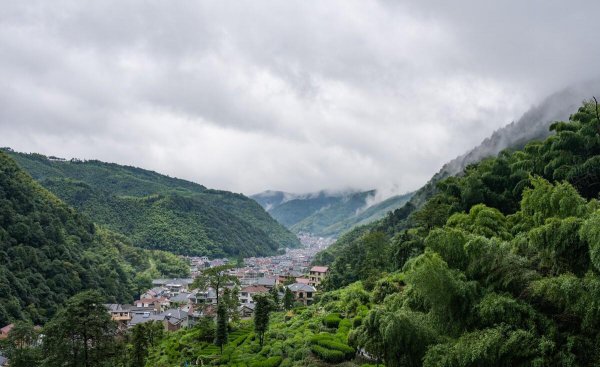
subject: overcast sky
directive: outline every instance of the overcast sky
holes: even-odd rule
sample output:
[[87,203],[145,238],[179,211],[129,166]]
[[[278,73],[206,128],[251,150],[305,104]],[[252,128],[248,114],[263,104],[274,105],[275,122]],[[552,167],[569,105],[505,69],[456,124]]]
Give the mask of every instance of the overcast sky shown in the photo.
[[499,127],[511,122],[547,95],[574,82],[597,76],[600,62],[599,32],[600,1],[581,1],[370,1],[366,0],[312,1],[44,1],[3,1],[0,18],[0,144],[21,151],[108,161],[138,166],[201,183],[209,187],[250,194],[269,189],[304,192],[326,189],[394,188],[400,192],[418,188],[447,161],[473,147]]

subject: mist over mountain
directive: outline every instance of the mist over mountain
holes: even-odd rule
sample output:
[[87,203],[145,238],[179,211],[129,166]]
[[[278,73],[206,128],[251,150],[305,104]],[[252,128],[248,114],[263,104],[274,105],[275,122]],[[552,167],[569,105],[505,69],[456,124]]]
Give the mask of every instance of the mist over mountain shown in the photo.
[[323,190],[315,193],[295,194],[278,191],[267,191],[251,196],[260,204],[279,222],[295,233],[309,233],[320,236],[329,237],[336,237],[356,225],[367,223],[381,218],[391,211],[400,207],[410,199],[412,193],[397,195],[382,199],[376,190],[335,192]]
[[516,121],[510,123],[496,131],[477,146],[466,153],[446,163],[424,186],[419,189],[411,199],[410,203],[418,208],[435,192],[435,184],[444,178],[461,173],[469,164],[475,163],[485,158],[495,156],[505,149],[520,149],[528,142],[534,140],[542,140],[552,134],[548,127],[554,122],[568,120],[571,113],[576,110],[583,100],[588,100],[595,96],[600,96],[600,78],[588,81],[572,85],[545,98],[542,102],[528,110]]

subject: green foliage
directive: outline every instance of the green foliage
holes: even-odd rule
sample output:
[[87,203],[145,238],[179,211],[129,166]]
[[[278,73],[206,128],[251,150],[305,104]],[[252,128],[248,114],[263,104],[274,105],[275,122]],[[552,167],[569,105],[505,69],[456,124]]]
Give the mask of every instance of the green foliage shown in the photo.
[[15,367],[29,367],[39,365],[42,358],[41,350],[38,345],[39,334],[34,328],[33,324],[21,321],[16,323],[15,323],[8,336],[6,352],[10,362],[10,366]]
[[426,352],[423,362],[423,367],[447,367],[492,366],[532,366],[541,361],[538,355],[538,345],[541,341],[530,332],[523,330],[511,330],[505,327],[498,327],[464,334],[455,342],[436,345]]
[[285,288],[283,302],[283,306],[285,310],[289,310],[292,309],[294,301],[294,297],[292,292],[291,291],[288,287],[283,287]]
[[[436,190],[427,185],[430,200],[407,217],[392,214],[385,219],[349,233],[332,246],[331,275],[324,283],[333,291],[320,297],[330,312],[343,310],[337,288],[356,281],[371,283],[371,272],[358,271],[359,264],[370,264],[381,273],[375,283],[370,299],[377,305],[369,313],[353,319],[349,340],[389,366],[594,366],[600,364],[600,276],[600,212],[597,198],[600,191],[600,124],[591,105],[587,102],[569,121],[552,124],[554,134],[544,141],[528,143],[522,151],[507,152],[470,166],[459,176],[440,181]],[[377,233],[385,234],[378,256],[366,251],[369,243],[363,240]],[[398,280],[394,283],[386,273],[391,271]]]
[[114,365],[113,360],[118,357],[117,344],[115,339],[117,330],[116,324],[111,321],[109,315],[101,302],[102,296],[93,290],[75,295],[66,302],[65,308],[61,309],[44,328],[43,348],[44,354],[44,366],[51,367],[71,367],[110,366]]
[[[191,286],[191,288],[207,289],[209,287],[215,289],[216,295],[216,301],[218,305],[222,288],[229,284],[237,284],[240,280],[233,275],[229,274],[228,270],[232,269],[233,265],[226,264],[205,269],[199,276],[195,278]],[[231,296],[227,301],[231,302]]]
[[258,335],[259,339],[259,343],[262,348],[264,341],[264,336],[269,324],[270,314],[274,307],[273,302],[271,298],[268,294],[257,294],[252,297],[255,303],[254,318],[254,332]]
[[134,326],[129,332],[128,337],[127,349],[129,350],[129,363],[131,367],[144,367],[150,349],[157,346],[164,337],[164,327],[161,322],[155,321],[150,321],[152,322],[141,323]]
[[223,302],[217,306],[217,324],[215,340],[215,345],[221,348],[221,355],[223,352],[223,346],[227,343],[228,339],[228,314],[227,310],[228,306]]
[[329,328],[337,328],[342,320],[339,314],[334,313],[326,315],[323,319],[323,325],[324,325]]
[[134,290],[132,280],[134,271],[143,271],[148,264],[144,254],[101,229],[97,229],[91,222],[71,209],[36,183],[26,174],[4,153],[0,151],[0,264],[0,324],[5,326],[10,320],[28,319],[36,323],[45,323],[69,297],[85,289],[101,289],[110,302],[128,302],[133,300]]
[[580,233],[581,238],[585,240],[588,244],[591,261],[597,271],[600,271],[600,211],[595,211],[584,223],[581,228]]
[[208,189],[200,185],[142,169],[97,161],[56,161],[37,154],[26,154],[10,152],[11,156],[30,174],[50,191],[97,223],[111,230],[125,234],[134,245],[149,249],[164,250],[187,255],[228,256],[248,256],[274,254],[279,247],[295,247],[299,245],[297,238],[274,220],[254,201],[240,194]]
[[255,362],[250,365],[253,367],[277,367],[281,364],[282,360],[282,356],[273,356],[263,361]]

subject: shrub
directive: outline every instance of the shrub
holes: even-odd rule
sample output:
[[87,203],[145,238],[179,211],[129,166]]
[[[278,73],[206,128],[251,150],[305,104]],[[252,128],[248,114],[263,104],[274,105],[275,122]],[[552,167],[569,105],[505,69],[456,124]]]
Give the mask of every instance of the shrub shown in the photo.
[[324,361],[332,363],[336,363],[343,362],[346,358],[343,352],[337,350],[333,350],[327,349],[318,345],[311,345],[311,351]]
[[356,316],[353,320],[353,327],[355,328],[359,327],[362,323],[362,316]]
[[309,355],[310,351],[309,349],[305,348],[299,348],[293,355],[293,360],[296,361],[300,361],[304,359]]
[[355,350],[351,347],[338,341],[328,334],[322,334],[314,336],[309,340],[312,345],[317,345],[324,348],[342,353],[344,355],[344,359],[352,359],[355,354]]
[[277,367],[281,364],[282,360],[282,356],[273,356],[263,361],[255,362],[250,366],[254,367]]
[[334,313],[330,313],[332,314],[329,314],[323,318],[323,324],[327,327],[332,328],[336,328],[338,327],[341,320],[339,314]]

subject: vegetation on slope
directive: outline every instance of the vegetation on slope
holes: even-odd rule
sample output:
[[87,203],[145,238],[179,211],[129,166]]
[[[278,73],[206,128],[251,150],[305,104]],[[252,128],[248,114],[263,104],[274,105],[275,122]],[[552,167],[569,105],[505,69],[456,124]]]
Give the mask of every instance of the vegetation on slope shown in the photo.
[[208,189],[200,185],[137,168],[95,161],[87,161],[50,159],[38,154],[26,154],[10,152],[11,156],[40,183],[63,200],[91,218],[95,222],[115,231],[125,234],[136,246],[152,249],[159,249],[187,255],[206,255],[214,257],[231,256],[247,256],[273,254],[281,247],[294,247],[299,245],[297,238],[274,220],[254,201],[240,194]]
[[[600,317],[598,303],[600,296],[600,205],[596,199],[600,190],[600,121],[595,105],[588,103],[566,122],[553,123],[551,129],[556,133],[544,141],[529,143],[522,151],[508,152],[468,167],[463,176],[446,179],[438,184],[439,192],[420,209],[403,220],[405,229],[400,229],[393,215],[342,240],[346,242],[335,244],[336,258],[321,256],[323,260],[331,260],[331,274],[326,281],[326,287],[334,289],[359,280],[367,289],[379,294],[380,305],[374,306],[352,338],[372,355],[381,357],[387,366],[545,366],[549,365],[594,366],[600,364]],[[389,284],[377,274],[391,272],[400,279],[399,285]]]
[[148,252],[132,247],[126,239],[105,229],[98,228],[89,220],[75,211],[39,185],[28,175],[5,153],[0,153],[0,324],[4,325],[13,320],[28,319],[36,323],[44,323],[68,297],[84,289],[98,289],[106,296],[108,301],[132,301],[138,287],[146,285],[149,278],[158,274],[175,275],[184,275],[189,271],[184,263],[173,255],[159,252]]

